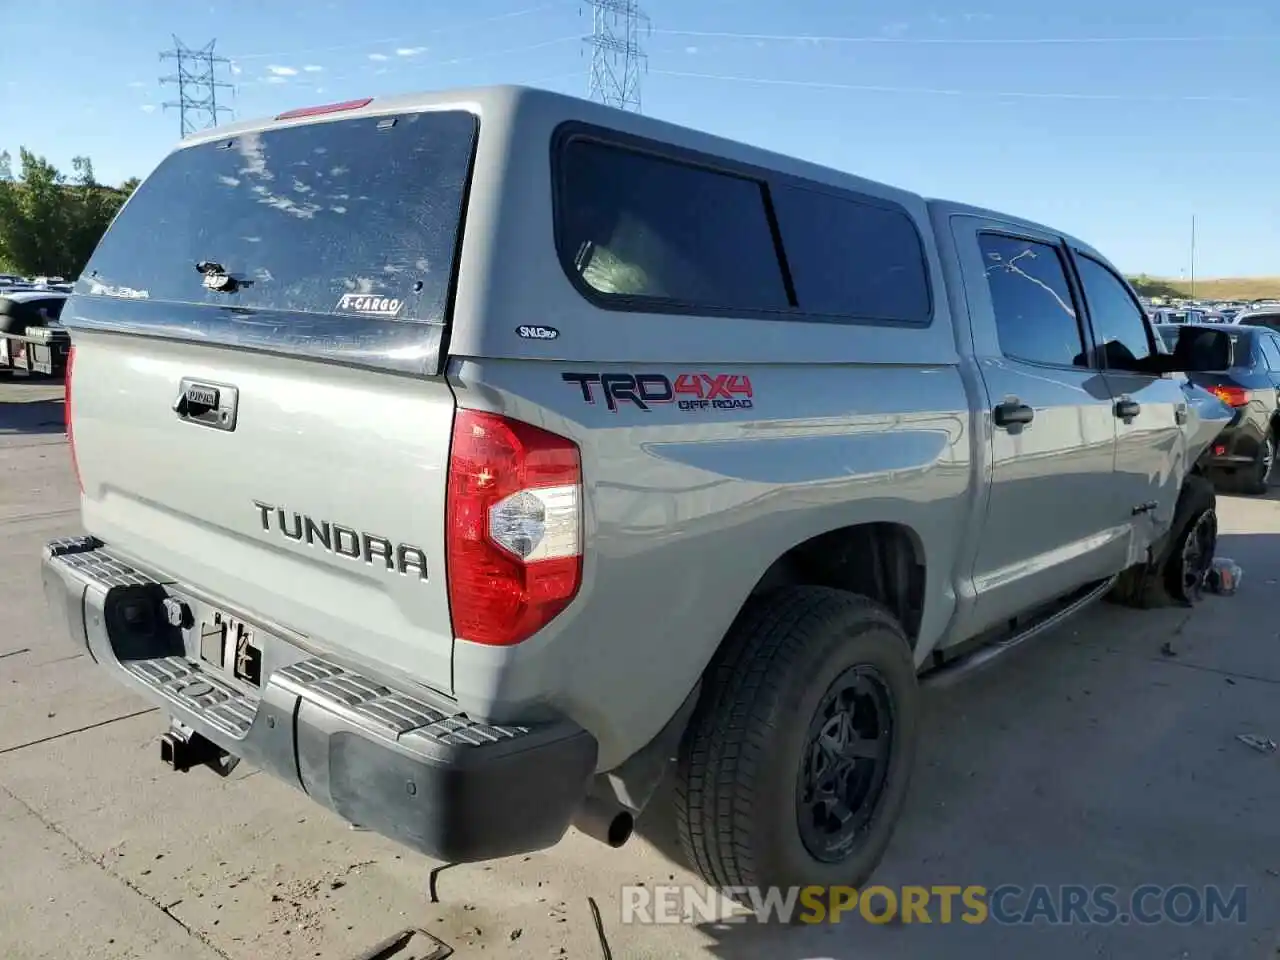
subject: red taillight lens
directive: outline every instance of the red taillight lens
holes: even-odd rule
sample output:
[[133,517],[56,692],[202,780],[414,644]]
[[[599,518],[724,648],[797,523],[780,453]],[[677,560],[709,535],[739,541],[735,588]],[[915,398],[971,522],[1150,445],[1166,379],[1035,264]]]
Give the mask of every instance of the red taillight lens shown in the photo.
[[1229,406],[1237,408],[1247,406],[1250,402],[1250,395],[1249,391],[1237,386],[1216,385],[1207,387],[1208,391],[1212,393]]
[[520,643],[547,624],[573,600],[582,580],[582,475],[579,449],[572,441],[534,426],[497,415],[459,409],[455,415],[450,454],[446,514],[447,575],[454,636],[481,644],[504,646]]
[[84,491],[83,484],[77,460],[73,428],[72,397],[73,373],[75,354],[75,348],[72,344],[68,349],[64,379],[64,425],[69,444],[72,466],[80,493]]

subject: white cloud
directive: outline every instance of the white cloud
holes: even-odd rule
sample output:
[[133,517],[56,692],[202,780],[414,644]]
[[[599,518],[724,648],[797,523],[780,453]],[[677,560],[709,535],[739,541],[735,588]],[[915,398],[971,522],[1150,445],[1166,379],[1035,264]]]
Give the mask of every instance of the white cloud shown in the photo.
[[881,34],[886,37],[893,38],[903,37],[909,30],[910,26],[908,22],[899,21],[888,24],[881,28]]
[[233,62],[230,66],[230,72],[234,75],[239,75],[243,72],[241,67],[237,64]]
[[322,87],[316,87],[313,91],[317,94],[324,94],[326,88]]
[[384,75],[388,73],[388,68],[380,68],[374,71],[374,75]]
[[154,112],[158,108],[153,104],[143,104],[140,108],[143,112],[148,113]]
[[273,75],[266,78],[266,83],[282,84],[287,82],[287,78],[282,76]]
[[696,46],[686,46],[684,49],[685,54],[694,55],[699,52],[699,48]]
[[144,87],[148,85],[141,81],[132,81],[127,85],[131,88],[139,89]]
[[413,47],[397,48],[395,51],[396,55],[402,57],[413,57],[426,52],[427,48],[422,46],[417,47]]
[[271,75],[282,77],[294,76],[298,74],[298,69],[288,66],[268,65],[267,70]]
[[390,59],[386,54],[378,53],[372,53],[367,56],[369,60],[380,62]]
[[313,64],[308,64],[303,67],[304,72],[313,73],[324,71],[322,66]]

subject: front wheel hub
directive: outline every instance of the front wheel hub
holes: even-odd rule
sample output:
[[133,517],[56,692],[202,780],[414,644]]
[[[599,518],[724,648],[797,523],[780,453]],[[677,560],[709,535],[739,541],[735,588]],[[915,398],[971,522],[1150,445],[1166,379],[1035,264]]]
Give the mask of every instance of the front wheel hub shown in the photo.
[[1203,512],[1194,521],[1187,533],[1180,556],[1182,599],[1186,601],[1194,601],[1199,599],[1205,580],[1213,561],[1216,547],[1217,525],[1215,511],[1211,509]]

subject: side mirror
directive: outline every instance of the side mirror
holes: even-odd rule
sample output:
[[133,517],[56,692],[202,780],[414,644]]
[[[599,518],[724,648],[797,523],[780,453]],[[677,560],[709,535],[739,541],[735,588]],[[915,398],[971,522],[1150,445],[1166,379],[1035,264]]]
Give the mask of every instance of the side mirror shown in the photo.
[[1177,341],[1170,354],[1156,354],[1149,360],[1159,373],[1182,373],[1215,372],[1230,369],[1234,360],[1234,340],[1227,332],[1189,323],[1179,328]]

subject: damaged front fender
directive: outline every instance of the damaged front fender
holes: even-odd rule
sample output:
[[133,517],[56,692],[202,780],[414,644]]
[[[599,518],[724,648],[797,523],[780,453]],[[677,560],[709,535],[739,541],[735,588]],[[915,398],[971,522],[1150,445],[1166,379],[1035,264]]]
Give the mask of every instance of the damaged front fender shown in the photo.
[[1213,442],[1234,417],[1235,411],[1215,395],[1193,384],[1184,377],[1181,386],[1187,402],[1187,417],[1182,426],[1187,445],[1187,463],[1198,464],[1208,451]]

